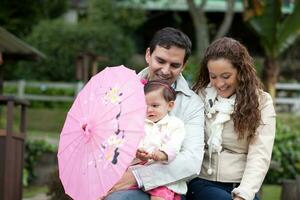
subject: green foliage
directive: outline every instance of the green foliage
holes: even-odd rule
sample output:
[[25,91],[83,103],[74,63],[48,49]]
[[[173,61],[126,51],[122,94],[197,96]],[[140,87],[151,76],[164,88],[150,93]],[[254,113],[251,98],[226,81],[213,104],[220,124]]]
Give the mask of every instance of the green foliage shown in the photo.
[[23,171],[24,176],[23,177],[23,185],[26,186],[36,177],[34,170],[34,166],[35,167],[37,162],[41,156],[45,153],[52,153],[56,151],[55,147],[47,143],[46,141],[42,140],[37,140],[33,141],[26,141],[25,146],[25,163]]
[[129,7],[125,7],[119,6],[118,1],[116,0],[90,0],[88,11],[88,21],[93,24],[96,24],[102,22],[107,22],[112,23],[118,26],[124,31],[129,34],[131,33],[144,22],[145,18],[145,14],[143,10],[139,9],[133,9]]
[[17,0],[1,0],[0,11],[0,24],[8,30],[16,35],[21,36],[26,35],[31,32],[31,28],[41,20],[44,19],[52,19],[58,17],[65,12],[68,7],[68,2],[70,1],[64,0],[44,0],[40,1],[24,0],[21,2]]
[[67,195],[66,195],[63,187],[61,182],[59,178],[59,174],[57,169],[56,171],[53,172],[49,178],[48,185],[48,192],[47,194],[50,198],[50,200],[73,200]]
[[284,179],[295,179],[296,175],[300,175],[300,139],[298,131],[293,131],[287,126],[281,122],[277,122],[276,133],[275,143],[273,149],[272,160],[276,161],[279,165],[279,167],[274,169],[270,169],[267,175],[266,180],[267,183],[280,183]]
[[23,187],[23,190],[22,195],[23,199],[34,199],[38,198],[35,196],[38,195],[42,193],[46,193],[47,191],[47,187],[45,186],[33,186],[31,185],[27,187]]
[[254,13],[246,17],[246,20],[251,27],[258,36],[260,38],[260,42],[267,56],[274,58],[276,58],[281,54],[296,40],[299,35],[300,23],[300,11],[299,13],[300,5],[300,1],[294,1],[294,9],[292,13],[287,16],[283,15],[282,8],[283,1],[273,0],[263,0],[258,3],[260,5],[252,6],[256,3],[248,0],[248,5],[253,5],[247,8],[245,13]]
[[191,85],[196,82],[196,80],[199,74],[198,75],[200,67],[200,63],[196,56],[191,56],[193,57],[190,57],[186,64],[186,66],[183,72],[183,74],[186,79],[189,83]]
[[143,20],[143,13],[135,12],[117,7],[113,1],[105,0],[97,1],[92,0],[87,13],[87,17],[83,19],[76,24],[70,24],[61,20],[47,20],[43,21],[33,28],[32,33],[26,38],[27,42],[41,51],[46,54],[47,58],[38,63],[21,62],[18,66],[5,67],[5,79],[27,79],[61,81],[72,81],[76,80],[75,73],[75,65],[76,57],[81,53],[86,52],[90,52],[107,58],[107,61],[98,62],[99,70],[107,66],[113,66],[123,64],[129,67],[131,66],[131,58],[135,51],[135,47],[132,36],[135,29]]
[[254,60],[254,64],[258,77],[262,77],[263,63],[263,59],[259,57],[255,57]]
[[281,188],[281,186],[279,185],[268,185],[264,184],[262,189],[263,189],[262,195],[261,199],[264,200],[280,200]]

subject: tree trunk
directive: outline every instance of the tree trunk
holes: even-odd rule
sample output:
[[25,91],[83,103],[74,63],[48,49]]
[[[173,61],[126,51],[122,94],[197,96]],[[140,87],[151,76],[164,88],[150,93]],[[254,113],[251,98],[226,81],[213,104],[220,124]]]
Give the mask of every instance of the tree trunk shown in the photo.
[[207,20],[204,13],[205,12],[201,13],[200,12],[201,20],[197,21],[194,21],[194,24],[196,32],[196,49],[197,55],[195,56],[199,59],[196,60],[200,60],[203,58],[204,54],[205,51],[208,46],[210,41],[208,29]]
[[[207,22],[207,19],[205,14],[205,10],[204,8],[207,1],[208,0],[202,0],[200,5],[196,5],[194,0],[186,0],[187,4],[188,4],[189,12],[193,22],[195,30],[196,44],[196,54],[197,60],[201,60],[204,54],[204,53],[210,42],[209,29]],[[223,21],[215,37],[215,39],[222,37],[227,34],[228,31],[232,23],[233,18],[234,14],[234,0],[226,0],[227,4],[227,9],[225,13]]]
[[210,39],[209,37],[209,33],[206,16],[205,17],[205,12],[204,7],[206,3],[206,0],[203,0],[199,6],[196,6],[194,0],[186,0],[187,3],[189,8],[189,12],[193,22],[195,30],[196,44],[196,54],[197,60],[199,60],[203,57],[205,49],[208,47]]
[[4,94],[3,93],[3,81],[4,83],[3,76],[3,71],[4,69],[3,68],[4,66],[0,64],[0,95]]
[[277,80],[279,72],[279,65],[276,59],[267,56],[264,61],[264,65],[262,73],[262,77],[263,83],[267,92],[269,92],[273,99],[275,98],[276,92],[275,85],[277,82]]
[[214,36],[214,40],[222,37],[226,35],[228,32],[231,26],[233,20],[234,14],[234,6],[235,0],[226,0],[227,4],[227,9],[222,23],[215,37]]
[[295,180],[283,180],[282,183],[282,189],[281,196],[281,200],[295,200],[299,199],[297,197],[297,185]]

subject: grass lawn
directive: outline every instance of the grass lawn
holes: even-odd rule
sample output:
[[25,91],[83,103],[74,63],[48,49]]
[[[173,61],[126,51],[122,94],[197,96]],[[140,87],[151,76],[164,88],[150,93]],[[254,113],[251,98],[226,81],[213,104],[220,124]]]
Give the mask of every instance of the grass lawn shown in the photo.
[[277,119],[281,121],[284,124],[288,125],[292,130],[296,130],[300,131],[300,125],[299,120],[300,122],[300,117],[299,115],[295,115],[287,113],[281,113],[277,114]]
[[40,193],[47,193],[48,190],[46,186],[27,186],[29,187],[24,187],[23,190],[23,198],[31,198],[35,196]]
[[39,131],[49,133],[60,133],[61,130],[63,126],[67,113],[68,110],[64,109],[45,109],[39,108],[41,109],[28,109],[28,115],[27,113],[28,119],[28,126],[27,126],[29,131]]
[[263,185],[263,194],[261,200],[280,200],[281,190],[281,186],[277,185]]

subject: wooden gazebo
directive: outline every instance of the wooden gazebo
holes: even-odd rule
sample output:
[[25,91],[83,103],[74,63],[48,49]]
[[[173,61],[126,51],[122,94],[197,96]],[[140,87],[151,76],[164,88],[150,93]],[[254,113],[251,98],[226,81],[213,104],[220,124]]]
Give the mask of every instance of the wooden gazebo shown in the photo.
[[[26,107],[29,103],[25,100],[18,99],[10,96],[8,97],[2,95],[3,81],[3,65],[6,61],[29,60],[37,60],[45,57],[42,53],[35,49],[18,38],[4,29],[0,27],[0,122],[4,123],[4,128],[0,123],[0,200],[22,200],[22,174],[24,158],[24,148],[26,128]],[[14,112],[16,107],[20,107],[20,123],[19,128],[15,131],[13,120],[14,122]]]
[[107,61],[108,59],[107,57],[98,55],[92,52],[85,51],[87,52],[79,52],[76,58],[76,79],[85,83],[94,75],[98,72],[98,70],[97,63],[101,61]]

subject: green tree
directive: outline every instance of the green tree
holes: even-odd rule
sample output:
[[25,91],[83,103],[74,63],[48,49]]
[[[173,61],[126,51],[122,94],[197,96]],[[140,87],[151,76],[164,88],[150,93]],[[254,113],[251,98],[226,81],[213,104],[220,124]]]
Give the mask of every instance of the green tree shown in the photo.
[[68,0],[38,0],[40,1],[25,0],[21,1],[17,0],[1,0],[0,9],[0,24],[4,27],[9,31],[18,36],[23,36],[29,34],[33,26],[43,19],[51,19],[56,18],[63,14],[67,10],[68,6]]
[[38,25],[34,27],[32,32],[26,39],[27,42],[46,54],[47,58],[38,63],[21,62],[17,67],[6,67],[5,79],[16,79],[20,78],[27,79],[62,81],[75,81],[75,60],[77,55],[82,52],[91,52],[97,55],[108,57],[107,61],[98,62],[100,71],[103,67],[123,64],[131,68],[131,59],[135,51],[135,44],[132,36],[135,28],[143,22],[143,12],[122,8],[118,8],[114,1],[106,0],[90,0],[86,15],[76,24],[70,24],[61,20],[47,20],[41,21]]
[[[145,1],[147,0],[119,0],[122,4],[131,7],[138,6],[142,7],[146,4],[156,3],[163,7],[171,7],[172,4],[181,4],[183,6],[187,5],[187,10],[191,16],[192,22],[194,26],[194,33],[196,40],[195,46],[196,51],[195,53],[197,60],[201,59],[203,55],[205,50],[208,46],[211,41],[216,39],[222,37],[227,34],[231,26],[233,20],[234,14],[234,6],[235,0],[224,0],[227,6],[224,12],[223,20],[220,25],[216,31],[216,34],[212,34],[212,31],[210,30],[210,26],[205,8],[206,5],[209,0],[194,0],[176,1],[176,3],[174,1],[160,0],[151,0]],[[213,38],[210,36],[213,35]]]
[[88,22],[95,25],[96,24],[104,23],[108,22],[114,24],[122,29],[122,32],[129,33],[131,34],[144,22],[145,18],[145,13],[143,10],[130,7],[125,7],[118,4],[121,3],[117,0],[90,0],[88,10]]
[[298,0],[294,1],[294,8],[292,13],[287,16],[283,15],[282,9],[283,1],[279,0],[246,0],[245,3],[245,11],[244,16],[246,21],[254,31],[260,39],[260,43],[263,48],[265,56],[264,60],[264,64],[262,72],[262,79],[265,86],[266,91],[270,92],[273,98],[275,97],[275,85],[277,81],[280,65],[279,67],[278,60],[279,56],[292,44],[293,44],[299,35],[300,31],[300,1]]

